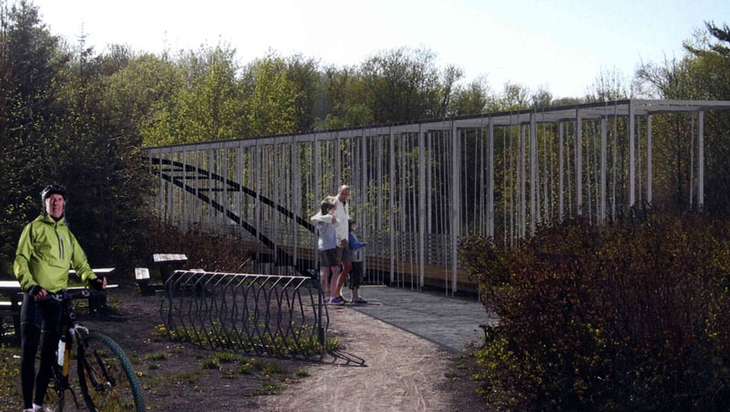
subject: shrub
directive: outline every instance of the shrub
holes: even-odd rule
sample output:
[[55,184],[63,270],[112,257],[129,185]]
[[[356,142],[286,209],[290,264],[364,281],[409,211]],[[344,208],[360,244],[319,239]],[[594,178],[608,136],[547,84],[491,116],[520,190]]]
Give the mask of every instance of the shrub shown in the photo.
[[474,274],[481,279],[482,294],[499,314],[500,325],[488,330],[483,348],[477,351],[482,378],[486,383],[482,393],[489,402],[500,409],[532,411],[574,410],[579,411],[716,411],[725,410],[730,399],[730,318],[729,223],[702,216],[648,216],[643,223],[618,222],[599,228],[577,220],[539,233],[523,245],[509,250],[501,250],[491,245],[481,257],[475,245],[485,240],[470,240],[464,244],[465,258]]
[[246,266],[250,260],[251,252],[243,246],[244,242],[240,239],[232,235],[218,235],[205,232],[193,228],[185,232],[175,226],[164,223],[158,222],[150,236],[150,248],[161,253],[185,253],[188,259],[186,268],[202,268],[208,271],[215,272],[246,273]]

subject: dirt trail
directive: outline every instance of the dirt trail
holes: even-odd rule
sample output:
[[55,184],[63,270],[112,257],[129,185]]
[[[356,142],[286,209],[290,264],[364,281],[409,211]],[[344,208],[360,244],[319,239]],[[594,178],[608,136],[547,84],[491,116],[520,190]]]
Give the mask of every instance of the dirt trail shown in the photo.
[[[222,370],[201,369],[201,361],[213,352],[193,346],[171,342],[153,331],[161,322],[158,297],[141,297],[129,288],[120,288],[113,293],[120,301],[118,313],[109,318],[86,318],[81,322],[97,330],[110,334],[134,360],[136,368],[143,372],[146,401],[151,410],[163,412],[190,412],[204,410],[303,412],[377,411],[406,412],[471,412],[487,410],[476,393],[477,383],[469,380],[469,375],[474,372],[473,359],[348,307],[328,306],[330,320],[327,337],[339,339],[341,350],[318,361],[280,360],[290,371],[305,370],[309,375],[281,386],[281,391],[275,395],[251,395],[261,384],[260,379],[246,375],[235,375],[234,379],[225,378]],[[149,355],[165,354],[165,360],[157,361]]]
[[443,412],[458,411],[462,412],[485,410],[475,394],[464,390],[466,386],[475,389],[477,384],[468,383],[468,376],[460,376],[458,365],[462,356],[433,343],[351,309],[340,307],[330,307],[330,334],[338,337],[343,347],[338,356],[307,368],[310,375],[301,385],[290,387],[281,394],[255,398],[261,410],[282,412],[295,411],[315,411],[328,412],[351,411],[404,411]]

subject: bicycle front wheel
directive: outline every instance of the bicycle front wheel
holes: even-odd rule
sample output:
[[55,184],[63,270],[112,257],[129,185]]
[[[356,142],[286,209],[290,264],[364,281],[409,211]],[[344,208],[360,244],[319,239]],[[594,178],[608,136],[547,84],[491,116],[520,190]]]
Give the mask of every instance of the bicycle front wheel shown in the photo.
[[119,345],[108,336],[98,333],[90,333],[85,339],[85,344],[80,344],[78,348],[78,370],[80,389],[88,410],[96,412],[131,411],[141,412],[146,411],[138,379],[131,363]]

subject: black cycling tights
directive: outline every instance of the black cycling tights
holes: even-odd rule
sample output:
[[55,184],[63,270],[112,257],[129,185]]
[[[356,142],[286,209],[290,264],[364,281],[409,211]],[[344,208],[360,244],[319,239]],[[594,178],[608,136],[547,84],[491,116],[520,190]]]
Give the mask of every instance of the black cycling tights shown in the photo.
[[[21,310],[21,379],[24,408],[31,408],[33,400],[41,406],[50,378],[52,363],[56,361],[55,353],[60,335],[60,325],[62,313],[62,302],[51,300],[37,303],[27,293],[24,298]],[[35,357],[40,343],[41,350],[40,363],[38,374],[35,377]],[[33,399],[33,392],[34,386],[36,390],[35,399]]]

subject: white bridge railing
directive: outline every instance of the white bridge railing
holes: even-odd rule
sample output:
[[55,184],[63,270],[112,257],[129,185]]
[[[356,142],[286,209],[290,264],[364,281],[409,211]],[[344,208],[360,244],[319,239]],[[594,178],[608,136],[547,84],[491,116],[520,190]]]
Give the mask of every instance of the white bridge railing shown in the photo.
[[[599,224],[639,206],[650,205],[684,192],[683,205],[692,210],[702,210],[705,200],[705,118],[718,110],[730,111],[730,101],[625,100],[609,102],[534,109],[400,124],[160,147],[143,149],[151,172],[159,179],[154,205],[159,214],[175,225],[237,235],[281,266],[295,267],[298,273],[316,273],[316,238],[308,221],[326,195],[334,195],[341,184],[352,185],[350,215],[359,223],[358,239],[368,242],[367,256],[379,258],[383,283],[400,283],[407,278],[412,287],[420,288],[438,273],[437,283],[455,292],[466,280],[459,265],[458,243],[468,236],[481,234],[509,246],[535,232],[538,228],[578,216]],[[675,170],[662,162],[679,162],[687,166],[677,177],[657,176],[657,170]],[[657,141],[672,141],[683,149],[657,147]],[[667,151],[675,150],[677,155],[667,156]]]

